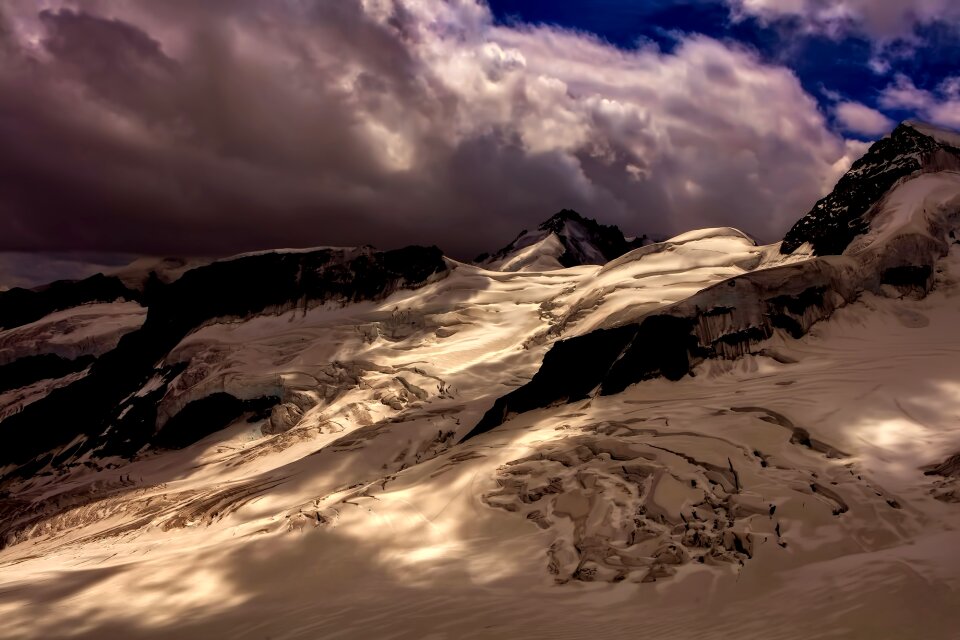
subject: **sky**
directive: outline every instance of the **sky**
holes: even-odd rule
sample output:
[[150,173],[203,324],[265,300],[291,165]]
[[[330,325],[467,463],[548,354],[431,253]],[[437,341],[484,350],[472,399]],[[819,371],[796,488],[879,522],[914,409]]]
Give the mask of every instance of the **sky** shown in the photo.
[[3,0],[0,14],[0,251],[199,255],[218,255],[276,247],[435,244],[459,259],[497,248],[562,208],[571,208],[632,234],[666,237],[696,227],[736,226],[766,242],[776,240],[824,194],[869,144],[908,117],[960,128],[960,1],[936,0],[321,0]]

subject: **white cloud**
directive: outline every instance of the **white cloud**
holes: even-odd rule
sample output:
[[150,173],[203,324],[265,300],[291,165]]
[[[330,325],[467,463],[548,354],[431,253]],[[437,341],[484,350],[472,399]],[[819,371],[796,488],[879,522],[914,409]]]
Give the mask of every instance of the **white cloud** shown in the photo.
[[857,102],[846,101],[838,104],[834,107],[834,113],[839,123],[848,131],[869,136],[878,136],[883,135],[891,131],[896,123],[879,111]]
[[936,100],[933,94],[927,91],[917,88],[909,77],[898,73],[893,82],[886,87],[881,93],[879,102],[882,107],[889,109],[924,111]]
[[851,31],[859,32],[881,40],[913,37],[915,26],[937,22],[953,22],[960,18],[960,4],[954,0],[727,0],[737,14],[744,16],[752,16],[767,21],[790,19],[799,20],[807,30],[838,36]]
[[909,77],[899,74],[881,93],[879,104],[884,108],[911,111],[921,118],[935,124],[953,128],[960,128],[960,77],[953,77],[945,80],[933,91],[918,88]]
[[[202,252],[296,243],[333,244],[435,242],[459,256],[494,247],[565,205],[624,227],[628,233],[672,233],[698,226],[735,225],[766,238],[776,238],[826,192],[864,147],[832,133],[816,102],[787,68],[762,62],[753,51],[704,37],[686,36],[671,54],[652,48],[624,51],[585,35],[544,27],[496,27],[488,8],[475,0],[319,0],[313,3],[235,2],[227,15],[213,3],[113,2],[90,0],[82,4],[93,13],[16,14],[15,33],[53,33],[40,55],[21,42],[28,66],[0,65],[0,106],[15,101],[20,120],[7,137],[4,157],[30,185],[44,184],[64,198],[51,203],[26,187],[0,204],[0,236],[13,245],[36,247],[52,240],[46,229],[59,228],[62,247],[170,252],[172,247]],[[44,154],[44,139],[57,140],[56,148]],[[14,131],[44,131],[19,139]],[[109,236],[83,230],[111,228]]]
[[875,74],[881,76],[888,74],[891,70],[892,66],[890,62],[878,56],[873,56],[867,63],[868,68]]

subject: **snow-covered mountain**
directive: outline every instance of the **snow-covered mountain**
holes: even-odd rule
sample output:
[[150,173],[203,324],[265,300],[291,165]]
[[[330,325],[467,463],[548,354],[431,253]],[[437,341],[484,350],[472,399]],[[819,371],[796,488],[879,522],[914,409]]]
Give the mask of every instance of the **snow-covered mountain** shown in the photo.
[[887,137],[872,145],[866,154],[855,163],[830,194],[815,204],[812,210],[795,224],[785,237],[781,247],[782,253],[791,253],[807,242],[818,255],[842,254],[856,236],[866,233],[870,227],[870,211],[884,196],[901,183],[923,173],[937,173],[945,170],[960,171],[960,134],[916,122],[904,122]]
[[507,272],[552,270],[583,265],[601,265],[649,242],[646,236],[626,239],[621,230],[615,226],[603,225],[572,210],[563,209],[540,225],[534,233],[524,230],[508,245],[492,254],[482,254],[475,259],[475,263],[489,269]]
[[960,293],[960,181],[955,134],[913,122],[878,143],[780,244],[762,246],[734,228],[703,229],[632,249],[619,233],[565,211],[479,265],[457,262],[428,247],[380,253],[370,248],[264,252],[194,266],[167,264],[156,277],[145,264],[124,274],[0,295],[0,614],[0,637],[387,637],[930,638],[953,637],[960,589],[960,357],[956,300]]

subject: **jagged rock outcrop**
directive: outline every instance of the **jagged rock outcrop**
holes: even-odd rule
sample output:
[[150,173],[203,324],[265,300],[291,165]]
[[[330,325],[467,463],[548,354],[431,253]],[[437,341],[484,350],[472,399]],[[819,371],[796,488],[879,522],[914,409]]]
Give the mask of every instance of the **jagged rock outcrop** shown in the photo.
[[866,232],[870,226],[870,211],[898,182],[925,172],[935,172],[947,169],[960,170],[960,143],[950,135],[941,135],[937,130],[922,124],[907,122],[897,127],[889,136],[875,143],[862,158],[856,161],[830,194],[815,204],[812,210],[795,224],[786,235],[781,246],[781,253],[790,254],[805,243],[809,243],[817,255],[841,255],[856,237]]
[[32,289],[14,288],[0,293],[0,329],[7,329],[24,325],[35,321],[51,313],[85,304],[96,302],[111,302],[119,300],[141,301],[141,293],[127,287],[119,278],[97,274],[85,279],[76,281],[58,281],[45,286]]
[[500,425],[513,414],[586,398],[595,393],[606,395],[620,393],[631,384],[657,377],[679,380],[705,359],[738,357],[749,352],[779,329],[796,338],[804,335],[813,324],[829,316],[837,308],[853,300],[867,283],[860,281],[854,260],[843,257],[819,259],[751,273],[719,283],[675,305],[622,326],[599,330],[556,343],[547,354],[539,371],[529,383],[500,398],[464,439],[475,437]]
[[[932,285],[936,261],[947,254],[960,216],[960,176],[953,169],[960,168],[960,151],[941,140],[954,141],[950,134],[903,124],[891,137],[874,146],[839,184],[834,192],[824,200],[823,215],[809,215],[798,228],[809,232],[804,241],[821,242],[820,249],[846,249],[855,236],[861,236],[845,255],[819,257],[787,265],[750,272],[709,287],[676,304],[616,327],[603,329],[554,344],[532,381],[499,399],[464,439],[484,433],[505,422],[511,415],[588,397],[595,392],[604,395],[619,393],[631,384],[657,377],[679,380],[706,358],[736,358],[759,350],[759,345],[779,330],[796,339],[806,334],[812,325],[831,316],[836,309],[856,299],[863,291],[883,292],[886,286],[898,295],[925,294]],[[858,210],[867,214],[851,219],[838,214]],[[862,175],[873,176],[862,183],[856,176]]]
[[81,371],[92,364],[95,360],[94,356],[87,355],[72,359],[68,359],[55,354],[43,354],[21,358],[8,364],[0,365],[0,393],[10,390],[21,388],[42,380],[60,378],[68,374]]
[[[99,455],[131,455],[153,441],[168,447],[182,447],[208,434],[210,428],[190,429],[174,416],[157,432],[157,409],[169,383],[184,369],[185,364],[164,365],[164,358],[188,333],[210,322],[332,303],[344,304],[381,298],[401,288],[416,288],[447,272],[448,266],[437,247],[412,247],[380,253],[371,249],[324,249],[306,252],[270,252],[220,261],[188,271],[180,278],[168,284],[155,279],[145,287],[149,308],[143,327],[122,337],[116,348],[96,360],[85,377],[56,390],[3,421],[3,428],[10,434],[0,455],[0,464],[22,464],[21,474],[53,461],[95,449]],[[235,418],[247,411],[266,411],[281,398],[250,404],[229,396],[192,407],[194,412],[222,426],[226,416]],[[67,450],[57,450],[70,442],[77,442]],[[175,428],[176,433],[164,434],[166,428]]]
[[583,217],[576,211],[564,209],[540,225],[534,233],[524,230],[507,246],[492,254],[482,254],[475,259],[476,264],[501,271],[546,270],[590,264],[601,265],[649,242],[646,236],[627,240],[617,226],[603,225],[592,219]]

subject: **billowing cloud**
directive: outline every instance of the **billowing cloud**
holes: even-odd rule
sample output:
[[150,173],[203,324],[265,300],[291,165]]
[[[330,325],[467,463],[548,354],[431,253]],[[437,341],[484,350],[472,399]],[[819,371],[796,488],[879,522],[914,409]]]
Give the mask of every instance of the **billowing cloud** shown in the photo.
[[96,0],[34,3],[15,0],[0,17],[0,229],[0,249],[122,251],[205,254],[289,245],[438,243],[453,255],[466,256],[498,245],[561,207],[573,207],[634,233],[668,234],[697,226],[731,224],[769,239],[778,235],[823,195],[863,148],[831,132],[813,100],[788,69],[764,63],[751,51],[704,37],[687,37],[669,54],[653,48],[625,51],[581,34],[543,27],[496,27],[487,7],[474,0],[315,0],[311,2]]
[[893,82],[882,91],[880,98],[880,105],[889,109],[897,109],[914,112],[924,119],[932,123],[960,130],[960,76],[945,79],[934,92],[918,88],[910,78],[902,74],[896,76]]
[[834,110],[836,118],[845,130],[868,136],[879,136],[890,132],[896,123],[879,111],[857,102],[845,101],[836,105]]
[[774,21],[788,19],[797,21],[808,30],[836,36],[847,32],[857,32],[882,40],[912,37],[917,26],[960,19],[960,5],[954,0],[727,0],[737,14],[744,16],[753,16],[765,21]]

